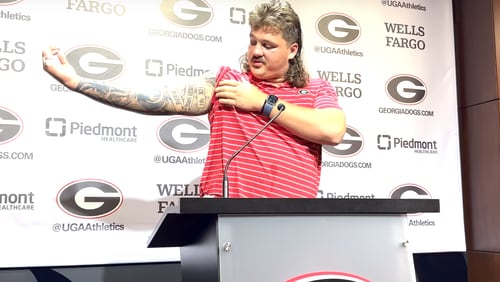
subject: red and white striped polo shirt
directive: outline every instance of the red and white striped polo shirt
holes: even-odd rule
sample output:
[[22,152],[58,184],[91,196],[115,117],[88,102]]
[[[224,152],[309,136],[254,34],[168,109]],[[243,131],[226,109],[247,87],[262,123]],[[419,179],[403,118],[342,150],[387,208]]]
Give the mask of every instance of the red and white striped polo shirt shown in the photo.
[[[272,123],[242,151],[233,159],[228,169],[229,193],[230,198],[312,198],[316,197],[319,186],[321,166],[321,145],[310,142],[295,136],[276,123]],[[234,107],[222,106],[214,96],[212,102],[212,108],[208,115],[211,132],[207,158],[201,180],[201,196],[208,195],[222,196],[223,171],[226,163],[233,154],[258,131],[262,128],[269,119],[258,112],[247,112]],[[224,80],[250,81],[262,91],[268,94],[274,94],[280,99],[297,105],[314,108],[339,107],[337,96],[334,89],[329,82],[319,79],[312,79],[306,88],[301,89],[293,87],[286,83],[278,87],[266,82],[257,80],[249,73],[244,73],[222,66],[217,76],[217,81]]]

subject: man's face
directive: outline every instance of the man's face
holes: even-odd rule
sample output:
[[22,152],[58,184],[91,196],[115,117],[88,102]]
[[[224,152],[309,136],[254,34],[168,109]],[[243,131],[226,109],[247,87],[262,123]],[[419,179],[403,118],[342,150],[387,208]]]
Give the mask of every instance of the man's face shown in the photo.
[[297,52],[298,44],[296,43],[289,46],[281,34],[272,29],[266,27],[253,30],[250,34],[250,43],[248,47],[247,58],[251,73],[257,78],[263,80],[271,82],[284,82],[284,77],[289,67],[289,60],[294,58]]

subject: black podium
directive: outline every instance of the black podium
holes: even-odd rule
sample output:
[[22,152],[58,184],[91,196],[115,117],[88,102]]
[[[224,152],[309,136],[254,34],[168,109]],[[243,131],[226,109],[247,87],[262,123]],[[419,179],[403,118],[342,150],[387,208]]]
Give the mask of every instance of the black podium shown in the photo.
[[176,212],[166,213],[154,231],[148,243],[148,248],[165,247],[180,247],[182,282],[200,281],[205,282],[248,282],[342,281],[363,282],[367,281],[402,282],[416,281],[410,242],[406,235],[407,223],[406,218],[407,214],[427,212],[439,212],[439,200],[427,199],[253,199],[203,198],[181,198]]

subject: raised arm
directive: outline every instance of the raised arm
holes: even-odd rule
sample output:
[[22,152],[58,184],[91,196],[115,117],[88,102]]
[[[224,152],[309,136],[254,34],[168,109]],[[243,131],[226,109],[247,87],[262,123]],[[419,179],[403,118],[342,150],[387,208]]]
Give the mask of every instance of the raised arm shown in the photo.
[[[315,143],[329,145],[335,145],[341,142],[346,130],[345,114],[341,109],[335,108],[316,109],[303,107],[280,100],[279,103],[285,104],[286,110],[275,121],[295,135]],[[223,80],[218,85],[215,91],[218,101],[222,104],[236,107],[248,111],[261,112],[262,106],[268,95],[249,83],[229,80]],[[278,111],[276,105],[271,112],[271,116],[275,115]]]
[[70,89],[102,103],[123,109],[138,112],[145,114],[160,115],[170,115],[174,114],[193,115],[201,115],[207,113],[211,106],[211,99],[214,92],[215,76],[213,73],[207,73],[203,76],[196,78],[189,82],[178,85],[171,84],[163,88],[146,93],[142,92],[122,89],[96,81],[92,81],[80,78],[66,59],[64,55],[60,53],[58,48],[53,47],[49,47],[42,52],[43,69],[61,83]]
[[208,76],[196,78],[191,82],[177,86],[173,85],[166,86],[162,89],[155,90],[147,93],[124,90],[97,82],[85,80],[79,80],[74,90],[100,102],[106,104],[119,108],[152,115],[168,115],[172,114],[193,115],[201,115],[207,113],[211,107],[210,103],[213,92],[215,80],[212,73]]

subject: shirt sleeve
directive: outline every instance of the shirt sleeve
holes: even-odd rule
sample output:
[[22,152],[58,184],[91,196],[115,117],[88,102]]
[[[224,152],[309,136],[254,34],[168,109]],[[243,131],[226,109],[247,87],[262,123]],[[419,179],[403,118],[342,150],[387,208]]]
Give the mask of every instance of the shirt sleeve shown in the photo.
[[320,109],[329,108],[333,108],[342,109],[339,103],[337,94],[334,88],[331,84],[330,82],[324,80],[320,80],[318,81],[319,85],[317,92],[316,98],[314,102],[314,108]]

